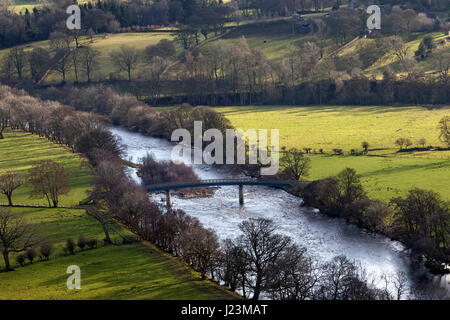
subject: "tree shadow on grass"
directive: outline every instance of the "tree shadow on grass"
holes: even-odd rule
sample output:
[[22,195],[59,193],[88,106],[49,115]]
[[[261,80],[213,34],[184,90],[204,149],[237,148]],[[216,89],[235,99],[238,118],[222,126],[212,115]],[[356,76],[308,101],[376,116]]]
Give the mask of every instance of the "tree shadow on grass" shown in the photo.
[[403,172],[407,172],[413,170],[436,170],[438,169],[449,168],[450,164],[450,160],[443,160],[445,161],[440,161],[432,163],[424,164],[404,165],[376,170],[361,174],[362,177],[368,177],[381,175],[385,175]]

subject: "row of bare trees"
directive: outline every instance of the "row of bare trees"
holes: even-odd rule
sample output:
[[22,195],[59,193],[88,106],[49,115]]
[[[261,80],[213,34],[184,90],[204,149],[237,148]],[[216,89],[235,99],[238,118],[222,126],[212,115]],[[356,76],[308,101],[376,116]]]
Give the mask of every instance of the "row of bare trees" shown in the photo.
[[45,100],[45,101],[29,96],[23,91],[15,90],[5,86],[0,86],[0,121],[13,130],[17,129],[44,137],[55,143],[65,145],[69,147],[75,152],[80,152],[85,153],[89,156],[97,152],[102,148],[114,155],[120,154],[120,149],[116,146],[108,144],[109,134],[104,128],[104,121],[99,117],[90,113],[77,111],[72,107],[66,106],[54,101]]
[[61,75],[62,82],[66,81],[68,75],[72,72],[74,76],[75,82],[79,82],[83,76],[90,83],[94,72],[98,72],[99,52],[88,45],[80,43],[80,36],[75,33],[71,33],[56,31],[50,35],[50,48],[48,49],[37,47],[28,52],[19,47],[15,47],[9,50],[1,62],[0,69],[1,77],[9,83],[22,82],[28,79],[34,82],[39,82],[47,76],[51,71]]
[[[202,121],[204,131],[213,128],[218,129],[224,133],[226,129],[232,128],[230,121],[222,114],[208,107],[203,106],[193,107],[188,104],[184,104],[174,109],[159,111],[140,101],[133,97],[126,95],[121,95],[112,89],[104,86],[94,86],[86,88],[74,87],[68,85],[60,88],[50,87],[41,94],[42,99],[59,101],[63,104],[73,106],[77,110],[96,113],[109,118],[114,125],[120,125],[142,134],[162,137],[170,139],[173,131],[178,128],[184,128],[188,130],[193,134],[194,126],[194,121]],[[93,120],[98,118],[91,116]],[[84,114],[82,112],[79,117]]]

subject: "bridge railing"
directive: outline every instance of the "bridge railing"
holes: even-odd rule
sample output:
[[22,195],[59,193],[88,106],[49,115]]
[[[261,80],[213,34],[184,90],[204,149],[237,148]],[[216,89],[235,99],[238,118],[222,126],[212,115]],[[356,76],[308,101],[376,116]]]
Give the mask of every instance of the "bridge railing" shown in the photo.
[[261,185],[284,186],[291,186],[294,184],[288,181],[272,180],[266,180],[244,179],[205,179],[207,180],[186,181],[182,182],[164,183],[160,184],[148,185],[145,187],[149,190],[161,190],[173,188],[187,187],[195,187],[213,185]]

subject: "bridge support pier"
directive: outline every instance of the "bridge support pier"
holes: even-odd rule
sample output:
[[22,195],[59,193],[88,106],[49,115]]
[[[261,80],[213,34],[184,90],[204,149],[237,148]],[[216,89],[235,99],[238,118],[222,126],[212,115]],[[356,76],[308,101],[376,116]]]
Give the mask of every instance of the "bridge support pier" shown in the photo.
[[166,193],[166,205],[168,209],[172,207],[171,193],[170,190],[167,190]]
[[244,194],[243,185],[239,185],[239,201],[240,205],[244,205]]

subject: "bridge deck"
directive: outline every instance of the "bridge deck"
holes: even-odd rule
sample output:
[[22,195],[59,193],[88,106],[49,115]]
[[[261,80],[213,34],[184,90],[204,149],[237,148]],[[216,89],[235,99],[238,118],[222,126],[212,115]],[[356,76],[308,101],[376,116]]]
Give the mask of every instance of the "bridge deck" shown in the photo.
[[270,180],[235,179],[211,179],[209,180],[202,180],[186,182],[171,183],[167,183],[151,185],[146,186],[147,192],[167,191],[179,189],[190,188],[204,187],[217,186],[232,186],[255,185],[277,187],[292,187],[294,184],[288,181]]

